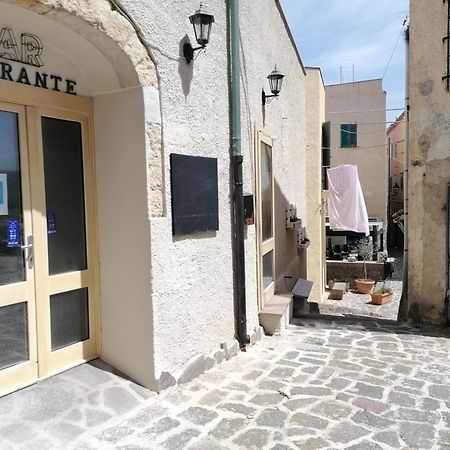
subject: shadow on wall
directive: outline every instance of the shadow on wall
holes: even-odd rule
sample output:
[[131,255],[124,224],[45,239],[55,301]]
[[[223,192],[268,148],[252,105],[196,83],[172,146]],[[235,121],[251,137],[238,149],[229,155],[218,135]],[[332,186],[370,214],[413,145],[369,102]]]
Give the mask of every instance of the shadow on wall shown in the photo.
[[179,55],[180,57],[178,63],[178,72],[182,83],[182,87],[185,98],[189,95],[191,83],[193,78],[193,68],[195,59],[190,62],[190,64],[187,64],[183,52],[183,48],[186,43],[190,43],[190,40],[187,34],[182,39],[179,44]]
[[[290,200],[285,197],[275,178],[274,183],[274,198],[275,204],[274,208],[275,220],[276,259],[275,263],[276,271],[275,275],[277,282],[277,289],[282,287],[279,283],[283,283],[284,277],[302,278],[306,278],[306,261],[307,251],[299,251],[297,247],[296,229],[288,230],[286,227],[286,210],[293,199]],[[305,217],[300,217],[303,221],[305,225]]]
[[[251,112],[251,108],[249,98],[249,91],[247,71],[247,63],[246,54],[243,47],[241,39],[240,43],[241,63],[241,74],[242,86],[241,95],[243,96],[245,104],[245,110],[247,118],[247,125],[245,129],[247,136],[247,141],[251,146],[249,154],[249,159],[250,167],[254,167],[254,126],[252,117]],[[245,124],[242,124],[242,129],[244,129]],[[254,179],[252,179],[252,185],[254,185]]]

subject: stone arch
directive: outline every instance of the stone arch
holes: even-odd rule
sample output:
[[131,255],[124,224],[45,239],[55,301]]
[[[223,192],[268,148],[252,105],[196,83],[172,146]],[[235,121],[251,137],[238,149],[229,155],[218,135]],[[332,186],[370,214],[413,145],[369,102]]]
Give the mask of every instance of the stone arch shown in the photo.
[[154,89],[151,95],[152,99],[158,103],[156,112],[146,118],[146,148],[148,172],[149,203],[148,207],[150,216],[164,216],[163,187],[163,165],[161,116],[158,72],[151,50],[148,45],[144,45],[130,21],[113,8],[112,4],[108,1],[88,0],[3,0],[3,3],[9,4],[23,8],[53,20],[78,34],[103,54],[113,67],[119,81],[121,90],[140,86],[144,88],[149,87]]
[[151,85],[157,87],[157,79],[156,68],[149,50],[143,46],[130,22],[118,12],[112,10],[111,5],[108,1],[82,0],[78,1],[70,0],[4,0],[4,2],[27,9],[36,13],[54,20],[82,36],[104,54],[111,61],[115,63],[116,70],[123,87],[130,87],[132,82],[145,86]]

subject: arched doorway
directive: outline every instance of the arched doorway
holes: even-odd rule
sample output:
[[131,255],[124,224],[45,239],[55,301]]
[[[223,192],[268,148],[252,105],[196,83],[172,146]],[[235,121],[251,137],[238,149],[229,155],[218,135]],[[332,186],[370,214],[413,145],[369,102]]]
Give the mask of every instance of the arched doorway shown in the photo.
[[[149,277],[150,243],[148,217],[146,126],[145,90],[157,91],[155,69],[129,23],[121,22],[119,26],[112,10],[90,5],[90,20],[97,24],[103,19],[105,31],[101,32],[85,18],[64,10],[47,9],[45,3],[34,4],[28,9],[1,3],[0,66],[0,127],[7,139],[2,140],[0,152],[0,234],[5,237],[0,244],[0,354],[0,395],[100,355],[145,385],[152,387],[153,380],[152,323]],[[135,41],[135,48],[117,40],[122,34]],[[112,21],[115,25],[110,36],[107,30]]]

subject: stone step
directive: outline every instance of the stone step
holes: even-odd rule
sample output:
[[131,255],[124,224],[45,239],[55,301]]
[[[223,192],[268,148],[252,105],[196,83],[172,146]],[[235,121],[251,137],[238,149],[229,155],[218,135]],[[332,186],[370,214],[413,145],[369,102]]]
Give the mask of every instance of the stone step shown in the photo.
[[280,334],[285,330],[290,321],[291,315],[290,304],[291,306],[293,295],[290,293],[286,294],[274,294],[266,303],[259,313],[259,318],[261,326],[264,328],[265,333],[269,335]]

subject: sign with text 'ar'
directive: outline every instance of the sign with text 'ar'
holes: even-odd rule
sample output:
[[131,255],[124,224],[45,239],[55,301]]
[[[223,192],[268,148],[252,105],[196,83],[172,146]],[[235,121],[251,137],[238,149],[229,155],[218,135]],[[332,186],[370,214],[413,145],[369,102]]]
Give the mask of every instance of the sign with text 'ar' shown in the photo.
[[30,33],[21,33],[20,37],[9,27],[4,27],[0,29],[0,58],[15,63],[19,63],[19,67],[5,62],[0,62],[0,78],[5,80],[65,93],[75,95],[76,82],[72,80],[64,78],[56,74],[47,73],[40,69],[44,67],[44,46],[42,40],[37,36]]

